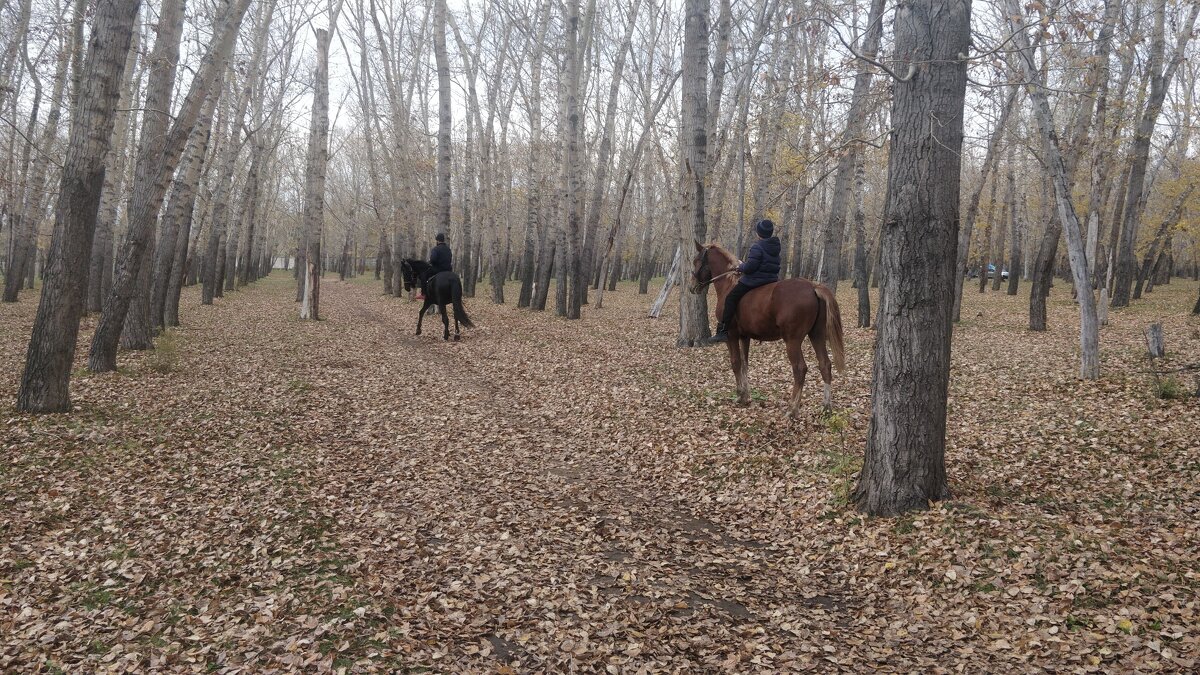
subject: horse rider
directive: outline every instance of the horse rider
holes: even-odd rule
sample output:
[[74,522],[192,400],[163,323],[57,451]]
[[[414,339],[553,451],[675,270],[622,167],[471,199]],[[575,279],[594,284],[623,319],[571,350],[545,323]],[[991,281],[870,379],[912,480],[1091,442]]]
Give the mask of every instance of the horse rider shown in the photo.
[[781,266],[780,258],[781,246],[780,240],[773,234],[774,224],[770,219],[762,219],[754,226],[758,238],[752,246],[746,260],[736,268],[741,277],[738,282],[725,298],[723,313],[715,334],[707,341],[711,344],[725,342],[728,338],[728,326],[735,318],[738,305],[742,297],[751,290],[777,281]]
[[429,258],[429,267],[421,281],[422,289],[427,290],[427,285],[428,281],[440,272],[445,272],[452,271],[452,265],[453,257],[451,249],[446,243],[446,237],[444,233],[438,233],[435,238],[435,245],[431,250]]

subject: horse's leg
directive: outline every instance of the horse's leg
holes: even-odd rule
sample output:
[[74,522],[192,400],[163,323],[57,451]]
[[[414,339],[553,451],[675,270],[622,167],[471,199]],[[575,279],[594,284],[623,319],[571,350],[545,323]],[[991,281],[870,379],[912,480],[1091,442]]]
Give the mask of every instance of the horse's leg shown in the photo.
[[794,385],[789,408],[789,416],[794,419],[799,419],[803,388],[807,371],[807,367],[802,350],[803,336],[797,338],[786,338],[786,351],[793,370]]
[[444,326],[443,338],[445,341],[449,341],[449,322],[445,303],[437,306]]
[[748,377],[748,367],[750,339],[742,337],[737,342],[737,350],[739,354],[739,366],[735,373],[737,380],[738,405],[743,406],[749,406],[751,402],[750,388]]
[[431,301],[427,295],[424,303],[418,315],[418,325],[416,331],[416,335],[421,335],[422,331],[422,325],[426,310],[430,307]]
[[741,396],[744,368],[742,354],[740,346],[737,341],[731,340],[727,340],[726,345],[729,352],[730,364],[735,380],[735,390],[738,392],[737,405],[742,406],[747,405],[748,401],[743,401]]
[[810,335],[810,341],[816,354],[823,383],[823,402],[824,410],[827,414],[832,411],[831,387],[832,375],[832,363],[827,348],[826,340],[824,336],[819,337]]

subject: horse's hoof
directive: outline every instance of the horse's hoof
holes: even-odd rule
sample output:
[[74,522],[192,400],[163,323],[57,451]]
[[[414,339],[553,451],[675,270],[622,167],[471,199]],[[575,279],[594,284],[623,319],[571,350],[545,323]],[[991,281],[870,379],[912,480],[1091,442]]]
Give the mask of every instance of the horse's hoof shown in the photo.
[[453,340],[456,342],[460,341],[460,335],[457,334],[453,336]]

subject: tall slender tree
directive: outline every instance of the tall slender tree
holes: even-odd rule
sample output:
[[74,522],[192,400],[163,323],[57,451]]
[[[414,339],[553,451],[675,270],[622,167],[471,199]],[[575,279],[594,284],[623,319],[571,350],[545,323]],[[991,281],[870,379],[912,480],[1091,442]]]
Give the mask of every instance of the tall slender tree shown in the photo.
[[[707,178],[707,108],[709,5],[708,0],[685,0],[682,82],[681,175],[682,201],[680,213],[678,250],[689,256],[707,237],[705,202],[705,185]],[[707,305],[707,289],[696,290],[691,283],[680,283],[680,328],[677,344],[681,347],[701,347],[710,334]],[[689,270],[690,265],[680,265]]]

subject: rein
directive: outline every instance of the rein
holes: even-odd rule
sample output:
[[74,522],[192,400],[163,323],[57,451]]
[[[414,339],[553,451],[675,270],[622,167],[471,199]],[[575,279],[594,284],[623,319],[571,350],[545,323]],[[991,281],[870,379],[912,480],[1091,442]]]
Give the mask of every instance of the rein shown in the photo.
[[736,268],[735,268],[723,273],[715,276],[700,285],[701,288],[705,288],[721,278],[739,273]]

